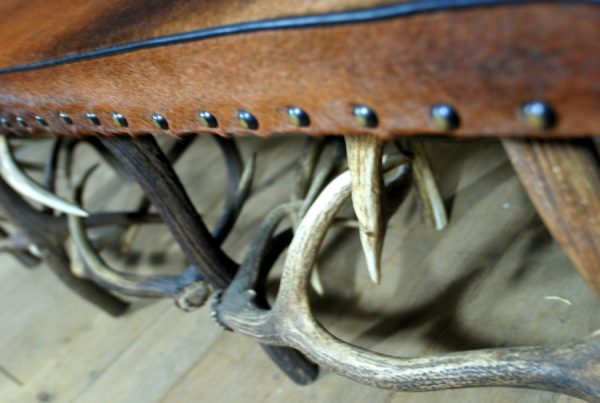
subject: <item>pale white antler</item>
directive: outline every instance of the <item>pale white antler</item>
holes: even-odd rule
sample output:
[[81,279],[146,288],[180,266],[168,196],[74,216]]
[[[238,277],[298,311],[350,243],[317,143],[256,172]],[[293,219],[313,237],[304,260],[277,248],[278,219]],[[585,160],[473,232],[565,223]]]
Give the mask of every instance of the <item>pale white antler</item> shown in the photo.
[[[293,193],[291,199],[292,202],[302,200],[302,207],[292,215],[292,221],[293,229],[296,229],[301,219],[314,201],[327,182],[339,168],[341,164],[343,153],[338,146],[340,144],[333,144],[333,151],[331,147],[325,148],[328,144],[322,139],[316,139],[308,138],[303,151],[303,154],[299,168]],[[314,291],[320,296],[324,296],[324,289],[319,271],[317,263],[311,272],[311,284]],[[328,151],[333,154],[321,159],[322,154]],[[322,160],[322,164],[318,167],[320,160]]]
[[429,159],[423,146],[420,142],[416,141],[411,142],[411,149],[414,154],[413,167],[413,175],[419,196],[423,205],[425,222],[439,231],[443,230],[447,225],[448,222],[447,213],[434,176]]
[[60,212],[83,217],[90,215],[83,209],[74,203],[64,199],[48,191],[27,176],[19,167],[13,156],[8,139],[4,136],[0,136],[0,174],[5,181],[16,191],[22,195]]
[[352,200],[355,212],[360,226],[359,233],[370,277],[376,285],[380,282],[381,261],[384,233],[384,226],[381,206],[382,202],[382,175],[381,171],[382,141],[375,136],[367,135],[345,136],[349,171],[352,177]]

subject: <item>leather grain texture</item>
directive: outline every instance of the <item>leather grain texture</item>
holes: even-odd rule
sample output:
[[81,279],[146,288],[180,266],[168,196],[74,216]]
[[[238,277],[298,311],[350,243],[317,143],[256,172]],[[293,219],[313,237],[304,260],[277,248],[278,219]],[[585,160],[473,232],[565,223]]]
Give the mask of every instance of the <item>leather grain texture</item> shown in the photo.
[[[32,71],[0,75],[0,115],[13,123],[13,130],[36,134],[139,134],[158,131],[151,120],[152,113],[160,113],[168,122],[170,134],[205,132],[197,117],[199,109],[209,111],[218,119],[219,127],[209,130],[223,135],[244,133],[269,134],[299,132],[315,135],[373,133],[383,137],[429,133],[462,137],[485,136],[522,136],[559,137],[596,135],[600,128],[600,59],[600,6],[558,3],[554,4],[530,4],[436,12],[358,24],[250,33],[153,48]],[[544,100],[554,107],[558,120],[554,129],[541,132],[528,128],[517,114],[521,103],[532,100]],[[439,131],[429,117],[430,105],[447,102],[455,107],[461,119],[461,126],[453,132]],[[355,104],[369,105],[376,113],[380,125],[366,130],[353,119],[352,110]],[[287,106],[299,106],[309,114],[311,126],[297,129],[287,118]],[[236,118],[239,108],[256,115],[259,125],[257,130],[244,130]],[[114,111],[127,117],[129,128],[121,128],[110,119]],[[97,126],[84,119],[85,112],[95,113],[102,124]],[[70,114],[74,124],[66,124],[57,117],[59,112]],[[17,116],[23,116],[29,127],[20,129],[15,120]],[[43,127],[35,119],[36,115],[42,116],[49,126]]]
[[3,0],[0,4],[0,41],[3,45],[0,51],[0,67],[29,63],[109,46],[222,25],[296,15],[336,12],[400,2],[396,0],[202,0],[87,0],[82,1],[64,0]]

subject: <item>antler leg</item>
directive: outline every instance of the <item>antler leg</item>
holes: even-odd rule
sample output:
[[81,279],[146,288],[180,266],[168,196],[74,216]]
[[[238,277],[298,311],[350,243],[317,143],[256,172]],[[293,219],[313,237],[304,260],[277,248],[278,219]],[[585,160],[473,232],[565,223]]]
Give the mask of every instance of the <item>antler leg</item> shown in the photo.
[[[231,281],[238,267],[222,250],[212,236],[194,207],[175,172],[153,137],[145,136],[134,139],[123,137],[101,138],[105,145],[138,182],[165,222],[182,249],[188,261],[200,270],[208,283],[215,288],[220,289],[226,287]],[[315,379],[317,373],[309,371],[310,365],[301,355],[291,349],[278,349],[268,356],[294,381],[302,384]],[[266,345],[264,349],[272,349]]]
[[62,281],[65,285],[85,299],[112,315],[117,316],[125,312],[128,307],[127,303],[115,297],[92,282],[77,278],[69,271],[69,260],[62,244],[63,238],[56,235],[55,228],[50,225],[44,214],[37,211],[24,201],[4,180],[0,179],[0,207],[11,220],[14,225],[18,227],[20,232],[30,240],[40,250],[42,259],[46,262],[48,266]]
[[352,178],[346,173],[333,180],[315,202],[302,221],[289,247],[276,301],[270,312],[253,304],[251,291],[244,293],[230,291],[248,290],[254,268],[244,265],[231,286],[223,296],[219,317],[231,328],[263,342],[294,346],[324,367],[355,380],[379,387],[407,391],[427,391],[471,387],[486,387],[495,386],[531,388],[569,394],[589,401],[600,402],[600,330],[580,341],[556,347],[523,347],[482,350],[413,358],[389,356],[346,343],[328,332],[312,317],[307,291],[310,271],[329,226],[350,195]]
[[538,212],[548,228],[583,277],[600,296],[600,161],[591,140],[564,141],[548,140],[504,140],[503,143],[512,163]]
[[144,136],[133,139],[122,137],[102,138],[102,142],[115,156],[123,167],[135,178],[159,213],[181,247],[189,263],[201,269],[205,278],[213,287],[222,288],[228,284],[237,268],[237,264],[229,258],[215,242],[212,236],[190,200],[176,173],[152,136]]
[[[70,214],[69,219],[70,233],[77,248],[73,257],[75,263],[79,254],[85,264],[83,271],[85,276],[94,281],[105,288],[131,295],[145,297],[170,297],[174,299],[179,307],[186,311],[190,311],[202,305],[208,296],[209,291],[196,267],[191,266],[183,272],[176,275],[140,275],[128,273],[121,273],[111,268],[95,250],[92,242],[86,234],[83,218]],[[86,182],[91,175],[95,167],[91,167],[76,183],[74,187],[74,199],[77,203],[82,204],[83,190]],[[189,297],[193,297],[190,301]]]

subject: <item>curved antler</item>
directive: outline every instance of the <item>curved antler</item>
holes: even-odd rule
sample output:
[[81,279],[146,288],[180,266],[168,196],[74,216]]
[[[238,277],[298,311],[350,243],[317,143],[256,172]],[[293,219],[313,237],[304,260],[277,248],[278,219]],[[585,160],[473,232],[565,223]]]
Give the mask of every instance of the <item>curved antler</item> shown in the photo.
[[423,205],[425,222],[440,232],[448,225],[448,216],[433,173],[430,162],[422,143],[418,141],[410,141],[411,150],[414,154],[413,167],[413,176],[417,189],[417,193]]
[[259,309],[253,305],[251,292],[225,293],[218,313],[221,320],[233,329],[265,343],[293,346],[319,364],[351,379],[378,387],[407,391],[426,391],[465,387],[506,386],[540,389],[568,394],[592,401],[600,401],[600,332],[595,333],[578,342],[556,347],[527,347],[496,349],[447,354],[433,357],[403,358],[376,353],[339,340],[324,329],[312,316],[307,295],[307,287],[312,267],[328,228],[351,193],[351,178],[349,173],[344,173],[331,182],[306,214],[290,246],[284,268],[279,292],[273,308],[269,311]]
[[[179,307],[185,310],[190,310],[203,304],[209,293],[208,286],[202,281],[203,277],[195,266],[190,266],[185,272],[172,276],[144,276],[122,273],[111,268],[95,250],[85,231],[84,221],[78,217],[69,216],[69,228],[77,249],[87,266],[87,275],[93,280],[103,287],[129,295],[141,297],[170,297],[175,299]],[[233,139],[215,138],[227,162],[229,181],[229,186],[225,211],[213,231],[215,241],[219,244],[224,240],[233,226],[249,194],[256,165],[254,154],[249,162],[242,170],[243,164],[237,147]],[[167,158],[171,161],[176,160],[191,141],[191,138],[186,138],[184,142],[175,144],[167,153]],[[74,199],[81,204],[83,188],[93,170],[89,170],[77,183],[74,190]],[[139,210],[144,214],[150,206],[148,199],[144,198]]]
[[8,139],[4,136],[0,136],[0,174],[5,181],[19,193],[46,206],[65,213],[85,217],[89,215],[87,212],[75,204],[64,199],[50,192],[43,187],[32,180],[20,169],[13,156]]
[[[179,275],[150,275],[146,276],[122,273],[112,269],[96,251],[86,233],[84,225],[84,219],[78,216],[70,215],[68,219],[69,227],[78,251],[86,265],[85,273],[94,281],[103,287],[129,295],[141,297],[151,297],[155,298],[166,297],[174,298],[178,306],[185,310],[191,310],[200,306],[204,303],[209,293],[208,287],[203,281],[201,273],[193,265]],[[95,165],[85,173],[74,187],[74,199],[81,204],[83,189],[87,180],[93,172]]]
[[[343,145],[337,142],[333,144],[334,146],[333,155],[323,158],[322,157],[328,144],[324,139],[319,139],[307,138],[297,176],[291,201],[295,201],[302,200],[302,207],[292,216],[293,228],[297,228],[301,219],[309,208],[328,181],[339,168],[342,164],[343,156]],[[324,290],[318,268],[316,264],[311,273],[311,284],[313,288],[318,295],[324,295]],[[325,161],[318,167],[321,158]]]
[[[134,140],[125,137],[101,138],[101,140],[115,155],[123,166],[135,177],[159,212],[188,260],[200,269],[206,280],[211,286],[218,289],[225,288],[231,281],[239,267],[216,243],[192,204],[172,167],[152,137],[141,137]],[[305,384],[314,380],[317,372],[307,360],[291,349],[283,349],[266,346],[269,355],[286,374],[297,383]]]
[[221,150],[226,162],[228,174],[228,187],[226,195],[225,209],[219,220],[212,231],[213,236],[218,244],[222,244],[230,233],[233,228],[250,193],[256,169],[256,156],[254,153],[247,164],[243,163],[237,144],[233,138],[225,138],[215,135],[214,138]]

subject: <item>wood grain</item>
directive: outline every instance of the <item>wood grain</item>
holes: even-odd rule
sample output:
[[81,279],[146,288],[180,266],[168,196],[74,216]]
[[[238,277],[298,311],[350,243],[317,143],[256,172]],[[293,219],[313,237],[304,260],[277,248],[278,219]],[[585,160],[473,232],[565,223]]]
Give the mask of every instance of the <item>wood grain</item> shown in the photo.
[[517,172],[534,205],[551,233],[561,246],[581,275],[596,292],[600,295],[600,161],[592,140],[570,141],[504,140],[504,145]]
[[[459,136],[585,136],[599,132],[600,120],[597,108],[600,91],[600,60],[594,56],[600,54],[600,6],[554,3],[512,5],[431,13],[358,24],[244,34],[143,50],[39,70],[0,76],[0,116],[13,121],[13,130],[36,134],[139,134],[157,131],[150,116],[156,111],[168,121],[170,135],[208,131],[224,135],[235,133],[243,134],[304,133],[314,135],[341,133],[348,135],[364,133],[365,129],[352,116],[353,106],[358,103],[372,107],[378,116],[379,126],[365,131],[383,137],[432,133]],[[536,99],[544,100],[553,106],[558,117],[556,128],[539,132],[527,127],[517,114],[522,103]],[[429,117],[430,106],[437,103],[449,103],[457,110],[462,126],[452,132],[439,131]],[[309,114],[311,126],[299,129],[287,119],[288,106],[300,106]],[[259,121],[258,130],[244,130],[237,118],[238,109],[250,111]],[[209,130],[199,124],[198,110],[208,110],[218,119],[219,127]],[[127,117],[129,128],[120,128],[111,118],[114,111]],[[102,126],[91,124],[84,116],[86,112],[95,112]],[[58,117],[59,112],[68,113],[75,124],[65,124]],[[30,128],[20,128],[15,121],[16,116],[24,117]],[[41,115],[49,125],[43,128],[33,118]]]

